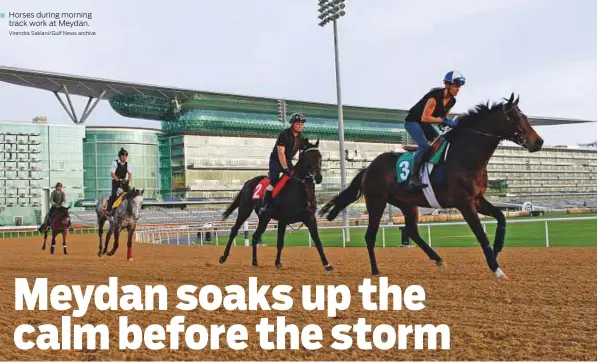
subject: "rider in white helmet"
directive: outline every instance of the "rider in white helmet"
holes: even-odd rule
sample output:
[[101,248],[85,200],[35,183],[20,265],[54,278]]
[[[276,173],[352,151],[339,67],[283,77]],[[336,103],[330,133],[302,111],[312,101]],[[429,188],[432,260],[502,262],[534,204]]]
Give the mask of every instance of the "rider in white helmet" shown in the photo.
[[423,158],[430,148],[429,141],[433,141],[439,134],[437,130],[431,125],[436,124],[443,124],[452,127],[456,126],[456,121],[447,118],[451,109],[456,102],[456,96],[461,88],[465,83],[465,78],[459,71],[450,71],[445,76],[443,80],[444,84],[443,88],[434,88],[424,95],[409,111],[405,119],[405,123],[404,127],[411,137],[418,144],[418,150],[415,155],[413,168],[409,178],[409,186],[413,189],[423,189],[429,185],[423,184],[419,176]]

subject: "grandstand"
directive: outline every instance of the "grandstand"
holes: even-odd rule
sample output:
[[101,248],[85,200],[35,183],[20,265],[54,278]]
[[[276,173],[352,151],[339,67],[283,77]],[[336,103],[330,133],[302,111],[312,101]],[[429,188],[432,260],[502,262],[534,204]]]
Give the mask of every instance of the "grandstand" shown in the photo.
[[[30,155],[28,175],[18,179],[35,186],[18,196],[31,204],[16,205],[7,203],[0,209],[0,223],[7,226],[19,220],[23,225],[38,224],[43,216],[36,198],[58,181],[65,183],[74,207],[76,223],[87,225],[95,224],[94,200],[110,191],[109,165],[120,146],[129,149],[131,163],[135,169],[134,186],[146,189],[148,199],[141,223],[199,223],[217,220],[223,208],[222,202],[231,201],[247,179],[267,172],[268,160],[276,134],[288,126],[287,117],[294,112],[303,112],[308,118],[304,133],[312,139],[319,138],[323,161],[323,182],[316,190],[320,201],[326,201],[340,190],[340,158],[345,158],[348,181],[382,152],[400,150],[400,145],[411,143],[402,123],[406,113],[405,109],[394,109],[344,105],[346,155],[339,155],[336,104],[235,95],[131,83],[5,67],[0,67],[0,81],[52,91],[58,97],[58,89],[63,92],[72,108],[70,95],[89,97],[88,107],[96,97],[94,105],[85,109],[80,118],[61,103],[75,124],[56,133],[56,125],[47,124],[31,126],[5,124],[4,132],[23,131],[55,135],[55,140],[40,136],[39,144],[31,145],[41,150],[39,155]],[[596,143],[587,145],[544,147],[542,151],[533,154],[511,144],[501,144],[489,164],[489,186],[487,194],[492,201],[520,205],[524,202],[561,206],[596,202]],[[87,127],[83,125],[98,101],[106,98],[114,111],[123,116],[161,122],[161,128],[105,127]],[[532,126],[544,126],[589,122],[581,120],[529,116]],[[68,162],[50,157],[50,142],[64,147]],[[15,199],[17,190],[7,187],[0,195],[0,204]],[[4,177],[11,186],[13,171],[9,160],[4,159]],[[358,204],[349,211],[354,218],[363,217],[363,206]],[[37,159],[44,160],[40,165],[36,164]]]

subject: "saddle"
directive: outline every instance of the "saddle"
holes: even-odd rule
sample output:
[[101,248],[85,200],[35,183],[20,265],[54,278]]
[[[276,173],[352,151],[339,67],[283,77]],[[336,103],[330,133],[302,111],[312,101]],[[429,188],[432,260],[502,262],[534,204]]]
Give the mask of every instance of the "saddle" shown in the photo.
[[[424,156],[422,162],[429,162],[433,155],[434,155],[439,151],[440,147],[444,145],[446,138],[442,135],[441,135],[434,140],[430,146],[429,150],[428,151]],[[420,148],[416,145],[403,145],[402,147],[405,151],[410,152],[415,152]]]
[[[267,176],[259,182],[254,189],[252,195],[252,200],[264,200],[266,188],[270,185],[270,180]],[[274,188],[272,192],[272,198],[273,200],[278,196],[292,176],[283,175],[277,184]],[[291,175],[295,172],[291,171]]]
[[[113,209],[116,209],[122,202],[126,194],[126,192],[123,192],[119,195],[118,195],[113,204]],[[105,200],[103,204],[103,211],[105,211],[107,210],[107,206],[108,200]]]
[[[419,147],[413,146],[402,147],[409,152],[401,154],[397,159],[396,163],[397,181],[400,183],[408,181],[408,178],[413,168],[415,153]],[[422,162],[424,165],[428,163],[436,165],[442,161],[446,155],[445,152],[449,143],[443,136],[440,136],[435,139],[430,147],[430,149],[424,156]]]

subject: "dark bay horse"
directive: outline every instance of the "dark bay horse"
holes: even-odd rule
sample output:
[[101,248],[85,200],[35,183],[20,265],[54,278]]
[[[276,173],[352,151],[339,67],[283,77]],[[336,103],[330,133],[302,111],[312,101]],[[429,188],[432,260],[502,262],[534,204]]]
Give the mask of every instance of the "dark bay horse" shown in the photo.
[[[127,248],[127,260],[132,260],[132,240],[136,227],[137,220],[139,219],[142,207],[144,190],[139,191],[134,188],[125,193],[124,198],[118,207],[113,210],[112,218],[108,219],[104,207],[104,202],[109,199],[109,195],[100,198],[96,206],[96,211],[98,223],[99,247],[97,255],[100,256],[104,254],[110,256],[114,255],[119,246],[119,239],[120,233],[123,229],[127,229],[128,233]],[[109,221],[110,226],[107,233],[104,246],[102,248],[102,242],[103,228],[106,221]],[[109,242],[111,235],[114,235],[114,242],[112,250],[108,251]]]
[[[443,208],[457,208],[461,213],[476,237],[483,250],[488,265],[498,278],[506,277],[498,265],[497,258],[503,247],[506,229],[506,221],[503,213],[484,198],[488,179],[486,167],[501,140],[510,140],[532,152],[540,151],[543,141],[531,126],[518,106],[519,98],[515,99],[512,93],[510,98],[501,103],[489,105],[480,104],[460,118],[457,126],[444,136],[450,143],[442,170],[444,182],[433,182],[428,188],[433,187],[439,205]],[[327,220],[332,220],[346,207],[364,195],[369,216],[369,222],[365,237],[373,275],[379,275],[374,249],[376,237],[380,222],[387,203],[399,208],[404,213],[406,230],[409,236],[439,267],[443,267],[443,260],[420,236],[417,228],[418,216],[418,206],[431,207],[421,190],[411,190],[406,183],[397,183],[396,162],[400,154],[389,152],[380,155],[373,160],[368,167],[358,173],[349,186],[320,210],[320,215],[327,215]],[[479,219],[478,213],[494,217],[498,222],[493,247],[490,246],[488,238]]]
[[[62,234],[63,244],[63,252],[66,256],[67,252],[67,248],[66,237],[68,233],[68,222],[70,217],[69,214],[69,208],[65,207],[57,208],[50,221],[50,227],[52,235],[51,242],[50,252],[54,255],[56,238],[57,234]],[[42,246],[42,250],[45,250],[46,246],[46,242],[49,231],[47,227],[44,230],[44,241]]]
[[267,211],[260,216],[258,212],[262,204],[262,200],[253,200],[254,188],[267,176],[259,176],[247,181],[234,200],[223,214],[224,221],[235,209],[239,208],[237,219],[231,230],[228,242],[222,255],[219,260],[221,264],[225,263],[229,255],[232,243],[242,225],[249,217],[254,210],[259,217],[259,224],[252,238],[252,265],[257,267],[257,244],[271,219],[278,220],[277,253],[275,264],[277,268],[281,269],[281,254],[284,244],[284,236],[287,225],[298,222],[302,222],[306,225],[315,244],[323,265],[327,271],[333,270],[333,266],[328,263],[318,232],[317,223],[315,215],[317,206],[316,202],[314,182],[318,184],[322,182],[321,167],[322,156],[318,148],[319,140],[314,144],[307,143],[305,148],[300,151],[298,161],[294,168],[293,177],[289,180],[280,194],[269,207]]

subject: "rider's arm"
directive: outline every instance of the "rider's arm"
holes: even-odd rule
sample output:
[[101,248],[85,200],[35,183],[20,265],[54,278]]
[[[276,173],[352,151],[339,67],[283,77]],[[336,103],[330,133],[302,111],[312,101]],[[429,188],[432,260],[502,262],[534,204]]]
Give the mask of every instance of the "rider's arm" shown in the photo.
[[55,199],[56,191],[52,191],[51,195],[50,196],[51,206],[57,208],[61,205],[58,205],[55,201]]
[[117,165],[116,161],[113,161],[110,171],[111,173],[112,180],[117,181],[119,180],[115,174],[115,170],[116,172]]
[[426,102],[421,121],[425,123],[441,123],[444,119],[440,117],[433,117],[432,114],[436,106],[436,100],[433,98],[431,98]]
[[283,169],[286,168],[288,168],[288,166],[286,162],[285,147],[280,145],[277,146],[278,153],[278,157],[281,165]]

